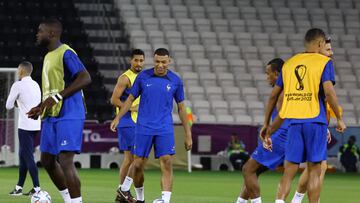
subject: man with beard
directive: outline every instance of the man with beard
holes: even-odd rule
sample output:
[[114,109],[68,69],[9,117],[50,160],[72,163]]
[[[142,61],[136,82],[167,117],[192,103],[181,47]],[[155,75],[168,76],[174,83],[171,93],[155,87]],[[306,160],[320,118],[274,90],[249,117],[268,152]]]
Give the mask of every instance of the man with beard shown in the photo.
[[[120,188],[128,172],[128,170],[134,158],[132,153],[135,135],[135,126],[137,119],[137,114],[140,97],[138,97],[132,104],[130,110],[122,118],[117,127],[117,130],[119,142],[119,149],[124,151],[124,159],[120,168],[119,174],[120,180],[119,188]],[[116,85],[112,94],[111,102],[116,108],[116,114],[123,106],[125,101],[129,95],[131,89],[138,74],[142,69],[144,65],[144,61],[145,57],[143,51],[139,49],[132,50],[130,62],[132,66],[119,77]],[[137,199],[144,199],[143,191],[143,187],[135,188]]]
[[40,149],[41,151],[41,162],[55,185],[58,188],[65,203],[82,203],[80,180],[73,162],[74,155],[81,152],[82,138],[82,134],[85,116],[85,109],[82,89],[91,82],[91,77],[74,50],[67,45],[62,43],[60,39],[62,32],[62,24],[56,19],[46,19],[39,25],[37,35],[37,44],[45,47],[48,51],[44,58],[42,73],[42,101],[38,106],[31,109],[28,113],[28,117],[35,119],[41,115],[43,120],[43,127],[41,133]]

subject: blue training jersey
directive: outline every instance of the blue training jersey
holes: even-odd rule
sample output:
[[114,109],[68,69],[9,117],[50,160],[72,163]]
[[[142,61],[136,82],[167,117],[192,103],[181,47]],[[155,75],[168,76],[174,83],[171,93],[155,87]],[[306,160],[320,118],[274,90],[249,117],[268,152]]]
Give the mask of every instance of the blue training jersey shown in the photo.
[[[73,94],[63,99],[63,104],[60,112],[58,117],[49,117],[52,121],[68,119],[85,119],[85,105],[83,99],[82,91],[78,91]],[[65,81],[65,88],[69,86],[76,78],[77,74],[85,70],[85,68],[83,64],[80,60],[78,56],[71,50],[66,50],[63,57],[64,69],[64,78],[60,78]]]
[[[333,62],[330,60],[326,65],[323,71],[320,83],[319,95],[320,111],[319,115],[318,116],[314,118],[304,119],[289,119],[290,124],[295,123],[309,123],[307,122],[320,123],[327,124],[326,112],[325,99],[325,95],[324,91],[323,86],[322,84],[327,81],[331,81],[334,85],[335,83],[335,73],[334,69]],[[280,74],[276,82],[276,85],[283,89],[284,84],[283,83],[282,74]]]
[[173,133],[173,122],[172,118],[173,100],[175,99],[176,103],[181,103],[184,99],[184,94],[183,83],[179,76],[178,76],[169,69],[165,76],[157,76],[154,72],[154,68],[145,70],[138,74],[130,93],[136,98],[141,95],[138,113],[138,117],[136,127],[136,134],[151,135],[169,134]]

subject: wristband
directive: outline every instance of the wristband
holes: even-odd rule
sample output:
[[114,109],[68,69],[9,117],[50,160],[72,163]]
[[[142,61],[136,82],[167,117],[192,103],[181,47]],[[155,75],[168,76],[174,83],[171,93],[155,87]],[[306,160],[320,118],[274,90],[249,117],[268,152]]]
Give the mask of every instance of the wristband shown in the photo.
[[59,101],[55,95],[54,95],[52,96],[51,96],[53,100],[57,103],[59,103]]
[[54,95],[59,101],[63,99],[63,97],[58,93],[55,95]]

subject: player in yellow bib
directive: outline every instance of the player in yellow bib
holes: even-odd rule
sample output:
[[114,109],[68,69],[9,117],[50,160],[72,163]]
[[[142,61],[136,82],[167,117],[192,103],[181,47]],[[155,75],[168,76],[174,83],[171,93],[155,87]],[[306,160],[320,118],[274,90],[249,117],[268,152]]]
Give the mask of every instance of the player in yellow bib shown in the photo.
[[[304,196],[307,190],[308,176],[308,168],[306,167],[299,179],[298,185],[295,193],[292,200],[290,201],[293,203],[301,203]],[[325,42],[325,46],[324,49],[320,53],[331,58],[333,57],[333,52],[331,44],[331,38],[328,37]],[[326,103],[326,115],[328,123],[330,122],[330,118],[336,118],[334,111],[333,111],[328,103]],[[327,161],[325,160],[321,162],[321,172],[320,179],[322,185],[324,178],[328,166],[327,165]],[[328,140],[327,138],[328,143],[331,142],[331,135],[329,129],[327,133]],[[342,114],[342,110],[339,106],[340,114]]]
[[[135,133],[135,127],[137,120],[138,110],[138,106],[140,98],[139,96],[132,104],[130,109],[122,118],[117,127],[117,130],[119,142],[119,149],[124,151],[124,159],[120,168],[119,173],[120,183],[118,188],[120,188],[128,172],[130,166],[133,161],[134,157],[132,152],[134,143]],[[144,65],[145,56],[143,51],[139,49],[134,49],[131,54],[131,67],[120,76],[119,76],[118,80],[111,97],[111,102],[116,108],[116,115],[123,106],[123,104],[129,95],[131,89],[138,74],[142,69]],[[135,188],[138,199],[143,199],[143,188]],[[116,201],[120,201],[118,195],[117,196]]]
[[[342,133],[346,127],[340,114],[336,94],[333,85],[335,82],[335,77],[333,65],[330,58],[320,54],[325,45],[325,34],[321,29],[313,28],[306,33],[305,40],[305,52],[295,55],[285,62],[282,72],[278,79],[270,97],[266,108],[264,126],[262,132],[266,131],[265,145],[268,149],[272,150],[272,145],[270,137],[271,133],[277,129],[281,123],[281,119],[290,119],[290,125],[288,131],[289,135],[287,144],[285,150],[285,170],[279,186],[276,203],[283,203],[290,191],[290,187],[291,181],[296,173],[300,163],[307,162],[309,180],[307,188],[309,196],[309,203],[317,203],[320,196],[321,184],[320,180],[321,168],[321,161],[326,160],[327,118],[326,120],[325,98],[333,110],[337,119],[337,130]],[[283,103],[278,117],[269,127],[271,113],[282,90],[284,93]]]

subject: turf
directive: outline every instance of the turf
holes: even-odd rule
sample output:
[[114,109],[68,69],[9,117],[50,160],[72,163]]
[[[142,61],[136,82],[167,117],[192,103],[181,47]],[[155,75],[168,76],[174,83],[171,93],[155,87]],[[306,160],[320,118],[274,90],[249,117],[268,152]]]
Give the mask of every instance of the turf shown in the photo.
[[[228,203],[235,202],[240,187],[243,181],[240,172],[222,172],[196,171],[190,174],[184,171],[175,171],[174,188],[172,198],[172,203]],[[82,183],[83,203],[91,203],[114,202],[115,190],[117,186],[118,174],[117,170],[83,169],[79,171]],[[332,203],[360,203],[360,174],[339,174],[327,174],[321,197],[321,202]],[[0,168],[0,202],[3,203],[30,203],[30,198],[25,196],[17,197],[8,196],[8,192],[12,190],[17,179],[17,168]],[[263,203],[274,202],[274,196],[281,173],[265,173],[260,180]],[[148,203],[152,203],[152,200],[160,196],[160,172],[157,170],[149,170],[145,172],[145,196]],[[40,183],[42,188],[50,193],[53,203],[61,203],[62,200],[57,190],[53,185],[44,170],[40,168]],[[31,180],[28,175],[24,191],[26,192],[31,189]],[[292,195],[297,181],[297,177],[293,184],[291,195]]]

